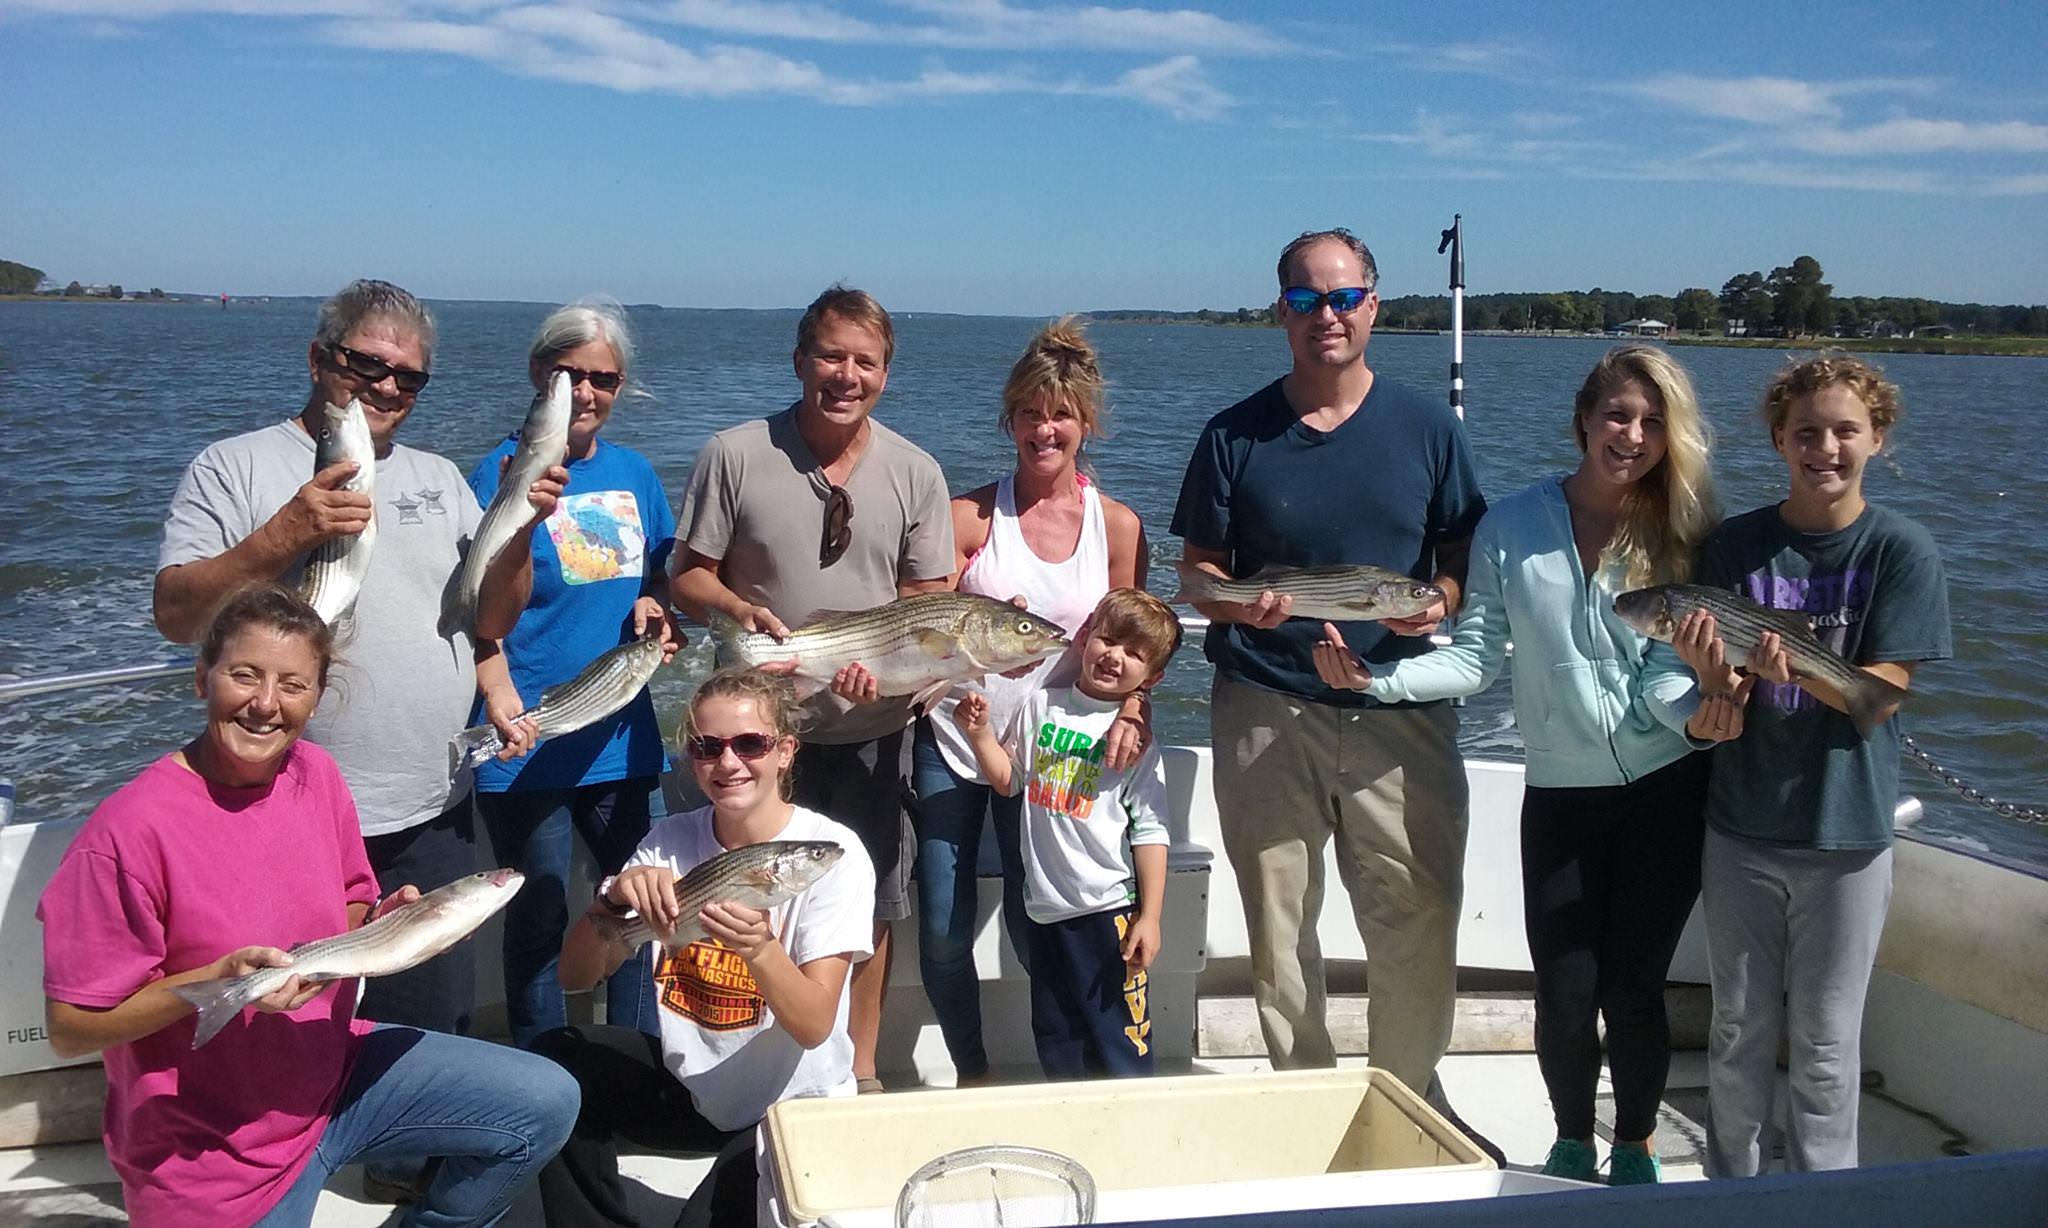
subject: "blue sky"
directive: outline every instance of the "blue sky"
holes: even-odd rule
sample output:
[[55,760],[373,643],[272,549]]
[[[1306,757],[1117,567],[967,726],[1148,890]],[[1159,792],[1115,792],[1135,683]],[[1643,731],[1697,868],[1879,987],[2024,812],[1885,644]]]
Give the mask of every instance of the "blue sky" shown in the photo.
[[1814,254],[1838,291],[2005,303],[2048,301],[2048,5],[1867,1],[1852,5],[1563,5],[923,0],[0,0],[0,254],[69,278],[181,290],[323,294],[355,275],[387,276],[429,296],[559,301],[592,291],[677,306],[796,306],[835,278],[872,289],[893,309],[1032,314],[1105,307],[1232,307],[1271,301],[1276,249],[1301,229],[1348,224],[1376,250],[1387,294],[1441,289],[1436,231],[1464,213],[1472,291],[1605,288],[1668,293]]

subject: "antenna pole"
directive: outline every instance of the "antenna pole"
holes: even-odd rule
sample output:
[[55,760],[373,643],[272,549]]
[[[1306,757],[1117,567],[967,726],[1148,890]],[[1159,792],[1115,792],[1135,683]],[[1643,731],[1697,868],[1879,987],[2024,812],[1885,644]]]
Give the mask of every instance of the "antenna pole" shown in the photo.
[[1463,397],[1464,386],[1463,357],[1463,304],[1465,285],[1464,261],[1462,247],[1462,214],[1454,214],[1453,226],[1442,231],[1438,253],[1443,254],[1448,250],[1450,257],[1449,285],[1452,298],[1452,320],[1453,356],[1451,365],[1450,404],[1460,419],[1464,418]]

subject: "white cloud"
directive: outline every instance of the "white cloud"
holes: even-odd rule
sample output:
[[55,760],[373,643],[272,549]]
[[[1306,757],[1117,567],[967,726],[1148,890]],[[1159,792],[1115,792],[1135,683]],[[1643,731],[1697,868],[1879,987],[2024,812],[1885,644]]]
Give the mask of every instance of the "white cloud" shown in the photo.
[[1509,121],[1515,128],[1527,132],[1551,132],[1575,126],[1581,122],[1578,117],[1562,113],[1543,111],[1519,111],[1509,114]]
[[1844,156],[1949,153],[2048,153],[2048,125],[2014,121],[1972,123],[1963,121],[1899,117],[1852,130],[1830,126],[1789,132],[1784,140],[1793,147],[1816,153]]
[[1190,9],[1165,10],[1097,5],[1026,9],[1000,0],[899,0],[895,6],[913,19],[889,24],[853,17],[830,5],[782,0],[635,0],[628,11],[651,20],[727,34],[795,40],[972,50],[1023,50],[1054,49],[1161,54],[1271,55],[1288,49],[1285,41],[1260,26]]
[[1667,73],[1622,87],[1627,92],[1691,114],[1772,126],[1840,119],[1843,113],[1838,99],[1869,93],[1925,93],[1931,86],[1923,80],[1886,78],[1821,82],[1775,77],[1715,78],[1682,73]]
[[1989,180],[1982,185],[1981,193],[1991,196],[2021,196],[2048,195],[2048,174],[2038,173],[2000,177]]

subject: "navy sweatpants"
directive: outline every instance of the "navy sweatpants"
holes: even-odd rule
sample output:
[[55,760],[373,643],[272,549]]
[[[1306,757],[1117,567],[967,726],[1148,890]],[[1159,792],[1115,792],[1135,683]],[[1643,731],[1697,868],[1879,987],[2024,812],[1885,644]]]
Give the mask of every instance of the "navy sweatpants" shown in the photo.
[[1150,1038],[1147,974],[1141,972],[1127,981],[1119,947],[1133,915],[1121,908],[1047,924],[1029,923],[1032,1024],[1038,1057],[1045,1076],[1052,1080],[1084,1078],[1093,1075],[1150,1075],[1154,1068]]

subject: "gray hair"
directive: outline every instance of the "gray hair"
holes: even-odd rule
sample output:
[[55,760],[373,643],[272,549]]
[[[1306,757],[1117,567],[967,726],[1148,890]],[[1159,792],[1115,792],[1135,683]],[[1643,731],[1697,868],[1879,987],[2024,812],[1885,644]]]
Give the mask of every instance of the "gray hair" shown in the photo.
[[1375,260],[1364,242],[1346,228],[1339,227],[1320,231],[1304,232],[1286,246],[1280,255],[1277,268],[1278,280],[1283,291],[1291,287],[1290,267],[1297,254],[1316,243],[1332,241],[1345,245],[1360,261],[1364,277],[1364,289],[1370,292],[1376,290],[1378,275]]
[[408,329],[417,336],[425,360],[430,361],[436,338],[436,327],[432,316],[424,304],[403,288],[382,280],[360,279],[351,283],[321,304],[318,312],[314,342],[327,347],[343,344],[366,320],[385,317]]
[[586,344],[601,341],[610,346],[621,376],[629,376],[634,350],[634,344],[623,306],[607,296],[588,296],[559,308],[545,318],[536,333],[529,352],[530,365],[539,370],[551,368],[560,355]]

